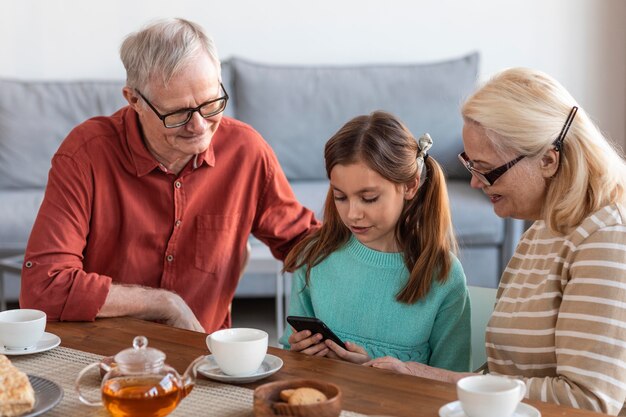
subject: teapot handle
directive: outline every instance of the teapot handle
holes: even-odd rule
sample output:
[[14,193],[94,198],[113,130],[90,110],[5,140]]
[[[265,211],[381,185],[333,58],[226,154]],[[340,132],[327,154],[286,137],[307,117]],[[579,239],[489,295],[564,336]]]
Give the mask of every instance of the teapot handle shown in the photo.
[[184,389],[184,396],[188,395],[191,391],[195,385],[197,377],[197,369],[200,365],[210,363],[205,355],[202,355],[195,359],[187,368],[182,377],[182,381]]
[[79,400],[83,403],[90,406],[101,406],[103,405],[102,401],[94,402],[87,399],[83,394],[80,389],[80,384],[81,380],[88,371],[95,367],[101,367],[108,372],[110,371],[110,367],[100,362],[96,362],[89,365],[80,371],[75,383],[75,389],[78,394]]

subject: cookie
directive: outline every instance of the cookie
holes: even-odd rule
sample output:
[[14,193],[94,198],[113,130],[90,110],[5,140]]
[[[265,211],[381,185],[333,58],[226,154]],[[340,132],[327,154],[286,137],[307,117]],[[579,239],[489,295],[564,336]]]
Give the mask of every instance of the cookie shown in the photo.
[[287,402],[288,400],[295,391],[295,389],[285,389],[287,390],[282,390],[279,395],[281,400]]
[[313,388],[303,387],[294,390],[288,398],[288,405],[307,405],[325,401],[326,401],[328,397],[318,390]]

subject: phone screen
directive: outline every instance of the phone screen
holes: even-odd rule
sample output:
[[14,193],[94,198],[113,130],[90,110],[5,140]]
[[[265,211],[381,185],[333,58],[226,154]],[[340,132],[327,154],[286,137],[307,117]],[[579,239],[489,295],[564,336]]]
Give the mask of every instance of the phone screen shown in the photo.
[[326,339],[330,339],[343,348],[346,349],[344,343],[327,327],[325,323],[317,318],[313,317],[292,316],[288,316],[287,321],[292,327],[298,331],[306,330],[310,330],[313,335],[318,333],[322,334],[324,340]]

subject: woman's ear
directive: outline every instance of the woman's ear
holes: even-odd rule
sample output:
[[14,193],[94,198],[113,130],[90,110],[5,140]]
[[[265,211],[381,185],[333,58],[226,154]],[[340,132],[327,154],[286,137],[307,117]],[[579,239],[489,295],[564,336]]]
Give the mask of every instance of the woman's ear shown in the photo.
[[560,157],[561,157],[560,152],[555,150],[554,148],[549,148],[544,154],[541,159],[540,164],[541,171],[544,178],[550,178],[554,176],[558,170]]
[[405,200],[410,200],[414,198],[418,190],[419,186],[419,177],[405,184],[404,185],[404,196]]

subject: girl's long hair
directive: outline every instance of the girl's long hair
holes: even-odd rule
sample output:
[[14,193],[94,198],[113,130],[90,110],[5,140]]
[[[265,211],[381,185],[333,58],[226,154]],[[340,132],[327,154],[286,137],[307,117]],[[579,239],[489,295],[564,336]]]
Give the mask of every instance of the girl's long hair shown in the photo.
[[[408,281],[395,297],[398,301],[409,304],[415,303],[428,294],[434,277],[444,283],[452,266],[452,254],[457,248],[452,226],[446,183],[441,167],[432,157],[426,157],[423,172],[418,172],[417,156],[419,151],[417,142],[408,129],[394,116],[385,112],[377,111],[371,114],[356,117],[348,122],[325,144],[325,163],[328,179],[335,165],[347,165],[362,162],[384,178],[398,185],[409,184],[425,174],[426,178],[413,199],[406,201],[396,227],[395,237],[403,255],[405,264],[410,273]],[[290,272],[306,266],[306,282],[309,282],[311,269],[341,247],[349,240],[351,233],[341,220],[335,205],[332,189],[329,188],[324,206],[324,221],[322,227],[298,243],[286,257],[284,269]]]

